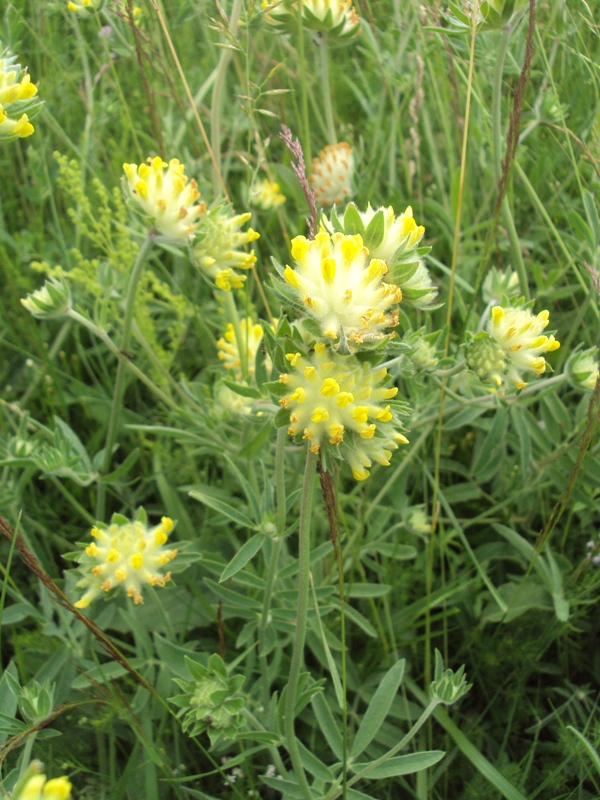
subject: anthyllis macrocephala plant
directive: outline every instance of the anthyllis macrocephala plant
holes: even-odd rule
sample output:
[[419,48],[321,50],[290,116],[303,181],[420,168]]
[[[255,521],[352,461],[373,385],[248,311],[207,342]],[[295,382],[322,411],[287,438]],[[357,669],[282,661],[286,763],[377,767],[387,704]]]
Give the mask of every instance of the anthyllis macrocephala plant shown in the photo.
[[32,82],[29,74],[18,62],[18,57],[3,47],[0,39],[0,142],[29,137],[35,130],[30,120],[40,111],[42,103],[37,97],[38,87]]
[[486,331],[477,334],[469,346],[467,356],[468,364],[482,381],[491,383],[498,387],[508,383],[518,390],[524,389],[527,384],[523,376],[523,372],[532,372],[538,376],[543,374],[549,366],[543,355],[556,350],[560,347],[560,342],[551,334],[546,336],[543,332],[549,323],[549,312],[544,310],[534,315],[529,308],[522,305],[506,307],[495,306],[491,309]]
[[158,525],[149,527],[144,509],[139,509],[134,519],[130,520],[120,514],[114,514],[109,525],[99,523],[91,528],[92,542],[84,546],[84,551],[75,557],[79,564],[79,571],[84,576],[77,582],[77,587],[86,591],[74,605],[79,608],[87,608],[94,599],[120,586],[136,605],[143,603],[142,589],[145,584],[151,586],[164,586],[171,578],[171,573],[162,571],[164,567],[177,556],[178,549],[164,547],[174,527],[173,520],[164,516]]
[[281,192],[279,183],[263,178],[256,181],[253,185],[250,191],[250,204],[264,211],[274,211],[283,205],[286,201],[285,195]]
[[175,157],[167,163],[157,156],[149,159],[147,164],[124,164],[126,192],[131,199],[134,209],[144,216],[160,235],[177,244],[187,244],[193,238],[200,219],[206,213],[206,204],[199,200],[200,196],[195,179],[188,180],[184,165]]

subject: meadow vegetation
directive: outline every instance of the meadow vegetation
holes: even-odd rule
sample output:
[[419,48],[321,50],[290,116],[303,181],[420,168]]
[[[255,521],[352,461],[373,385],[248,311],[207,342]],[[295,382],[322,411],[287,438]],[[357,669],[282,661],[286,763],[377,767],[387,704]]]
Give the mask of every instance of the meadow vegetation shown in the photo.
[[600,262],[600,7],[597,0],[474,0],[460,4],[406,0],[226,0],[15,0],[4,4],[0,29],[0,617],[0,794],[19,800],[141,800],[248,798],[268,800],[590,800],[600,797],[598,595],[600,584],[600,381],[598,374]]

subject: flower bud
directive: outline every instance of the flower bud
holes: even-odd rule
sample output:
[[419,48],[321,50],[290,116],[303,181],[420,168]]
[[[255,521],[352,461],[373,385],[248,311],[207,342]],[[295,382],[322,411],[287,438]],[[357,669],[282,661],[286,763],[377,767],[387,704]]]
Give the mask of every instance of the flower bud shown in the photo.
[[20,301],[26,309],[34,316],[41,319],[61,317],[67,314],[71,310],[72,304],[71,294],[69,286],[64,279],[50,278],[45,283],[43,287],[27,295],[28,296]]

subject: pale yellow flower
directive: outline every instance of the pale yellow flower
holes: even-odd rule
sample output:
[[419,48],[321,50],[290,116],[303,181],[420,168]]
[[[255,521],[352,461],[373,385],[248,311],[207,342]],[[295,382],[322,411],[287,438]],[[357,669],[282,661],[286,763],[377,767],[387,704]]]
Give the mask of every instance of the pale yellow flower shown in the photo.
[[38,90],[36,85],[32,83],[29,74],[21,69],[20,65],[16,61],[16,57],[0,50],[0,139],[23,138],[30,136],[35,130],[26,111],[30,112],[34,106],[40,106],[39,101],[34,100]]
[[[559,348],[560,344],[553,335],[547,336],[542,333],[549,323],[549,312],[545,310],[534,316],[528,308],[494,306],[491,311],[487,327],[489,335],[497,342],[504,354],[507,366],[506,378],[519,390],[527,385],[522,376],[522,372],[531,371],[538,375],[544,374],[547,366],[543,353],[551,352]],[[490,377],[497,386],[504,382],[500,373]]]
[[149,158],[147,164],[124,164],[126,190],[136,206],[148,216],[160,234],[177,243],[187,243],[192,239],[200,218],[206,213],[206,205],[199,201],[200,196],[195,179],[189,181],[184,173],[185,167],[178,159],[171,159],[168,164],[159,157]]
[[317,206],[329,207],[335,204],[338,205],[351,199],[353,190],[352,185],[354,170],[354,158],[352,148],[345,141],[337,144],[329,145],[322,150],[317,158],[313,159],[310,177],[311,184],[314,190]]
[[[242,380],[240,351],[233,324],[228,323],[223,336],[217,341],[218,356],[226,369],[231,371],[235,380]],[[263,329],[261,325],[255,322],[249,317],[240,321],[240,326],[242,338],[245,343],[248,368],[248,374],[253,375],[255,371],[255,359],[263,337]]]
[[[46,780],[46,775],[40,773],[42,766],[41,762],[37,761],[32,761],[23,779],[26,783],[19,787],[20,781],[17,785],[16,790],[13,794],[11,800],[66,800],[70,799],[72,786],[66,776],[62,776],[54,779]],[[28,773],[37,773],[28,778],[26,777]]]
[[277,182],[273,182],[265,178],[255,182],[250,194],[250,200],[251,204],[265,211],[275,210],[286,202],[286,198],[280,191],[280,187]]
[[334,340],[340,338],[342,334],[349,343],[358,345],[365,341],[382,339],[387,329],[396,325],[398,321],[397,311],[390,309],[402,300],[402,293],[399,287],[382,281],[388,270],[385,262],[380,259],[371,259],[360,235],[329,234],[321,230],[312,241],[300,236],[293,239],[291,253],[296,262],[295,270],[288,266],[284,270],[284,278],[296,291],[307,312],[319,322],[323,335]]
[[196,263],[220,290],[229,291],[233,288],[241,288],[247,277],[236,270],[250,270],[257,260],[254,250],[247,251],[242,248],[248,244],[258,239],[261,235],[251,228],[241,230],[242,226],[252,217],[250,212],[236,215],[229,209],[223,210],[214,209],[203,219],[194,253]]
[[74,606],[85,609],[94,599],[118,586],[122,586],[128,597],[132,598],[135,604],[143,603],[141,589],[143,585],[164,586],[170,579],[171,573],[162,574],[161,568],[176,557],[178,550],[164,547],[174,526],[173,520],[164,516],[159,525],[150,528],[146,523],[145,511],[139,509],[136,520],[130,521],[119,515],[113,515],[110,525],[99,524],[91,528],[92,541],[78,558],[80,570],[85,575],[76,585],[87,590]]
[[396,387],[386,387],[382,385],[387,376],[386,368],[374,368],[366,362],[361,362],[354,356],[342,356],[329,350],[325,344],[317,341],[311,358],[298,353],[290,353],[286,357],[290,364],[290,372],[280,375],[279,382],[285,385],[287,392],[279,401],[280,405],[290,411],[288,433],[298,441],[307,440],[312,452],[319,453],[323,447],[331,448],[349,463],[356,480],[366,480],[373,462],[388,466],[394,449],[409,442],[401,432],[402,426],[398,418],[399,411],[393,401],[398,391]]

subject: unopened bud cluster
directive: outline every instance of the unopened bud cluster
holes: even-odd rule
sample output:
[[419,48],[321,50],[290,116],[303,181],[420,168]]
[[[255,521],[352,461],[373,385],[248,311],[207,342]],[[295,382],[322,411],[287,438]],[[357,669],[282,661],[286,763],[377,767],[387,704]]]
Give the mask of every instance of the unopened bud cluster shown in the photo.
[[184,692],[169,699],[179,707],[178,716],[182,718],[182,728],[192,736],[198,735],[204,731],[208,732],[212,745],[223,738],[234,738],[246,720],[243,711],[246,702],[238,693],[245,679],[241,675],[229,676],[223,660],[214,653],[210,658],[206,667],[186,656],[185,663],[192,680],[186,681],[175,678],[174,681]]
[[[360,23],[356,12],[350,0],[302,0],[302,17],[304,26],[309,30],[327,38],[330,42],[344,43],[360,33]],[[297,32],[297,3],[290,0],[263,0],[262,6],[266,11],[267,20],[281,32]]]
[[77,587],[86,590],[84,594],[74,605],[79,608],[85,608],[99,596],[121,586],[136,605],[143,602],[142,585],[163,586],[170,580],[171,572],[163,572],[163,568],[177,555],[177,550],[164,547],[175,525],[170,517],[163,517],[159,525],[151,527],[147,525],[145,512],[140,508],[133,522],[118,514],[113,515],[110,525],[99,523],[91,528],[92,541],[77,558],[84,577],[77,583]]

